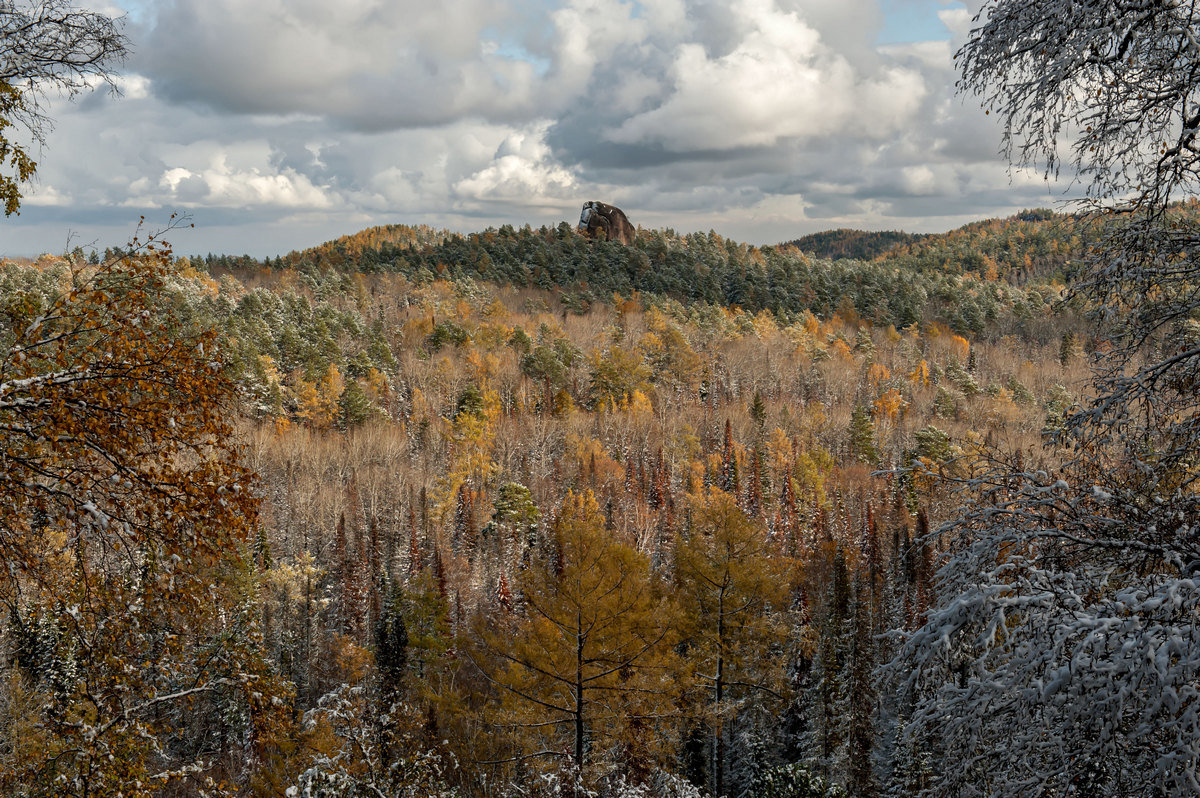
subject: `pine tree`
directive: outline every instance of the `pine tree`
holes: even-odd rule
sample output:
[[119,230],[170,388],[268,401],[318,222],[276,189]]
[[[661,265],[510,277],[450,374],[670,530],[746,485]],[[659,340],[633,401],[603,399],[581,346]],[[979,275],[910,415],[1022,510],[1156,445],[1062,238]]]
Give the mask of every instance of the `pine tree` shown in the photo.
[[875,441],[875,433],[874,426],[867,408],[861,404],[855,406],[851,419],[849,431],[849,443],[850,453],[853,458],[861,462],[872,465],[878,462],[879,455]]

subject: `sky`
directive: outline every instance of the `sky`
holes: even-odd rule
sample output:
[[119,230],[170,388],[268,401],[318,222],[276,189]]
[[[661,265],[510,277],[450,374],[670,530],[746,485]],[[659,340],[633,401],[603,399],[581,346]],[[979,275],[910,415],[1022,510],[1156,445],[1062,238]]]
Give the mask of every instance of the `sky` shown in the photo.
[[151,231],[179,212],[196,226],[168,234],[177,252],[278,255],[381,223],[426,224],[470,233],[492,226],[576,222],[587,199],[621,206],[634,224],[686,232],[713,230],[739,241],[765,245],[836,227],[937,232],[977,219],[1056,204],[1064,192],[1035,173],[1011,171],[997,154],[1001,132],[973,98],[955,95],[952,54],[964,40],[981,0],[268,0],[111,0],[91,7],[122,17],[133,51],[120,69],[119,96],[102,90],[51,104],[54,130],[34,153],[40,167],[19,215],[0,219],[0,256],[122,245],[143,215]]

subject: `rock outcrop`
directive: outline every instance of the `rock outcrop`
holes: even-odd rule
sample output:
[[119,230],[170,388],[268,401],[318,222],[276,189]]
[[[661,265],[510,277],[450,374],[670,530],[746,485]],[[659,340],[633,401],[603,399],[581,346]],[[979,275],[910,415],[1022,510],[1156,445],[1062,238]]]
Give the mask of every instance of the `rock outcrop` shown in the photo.
[[632,244],[636,236],[636,231],[623,211],[605,203],[594,201],[587,201],[583,206],[577,230],[590,238],[619,242],[627,245]]

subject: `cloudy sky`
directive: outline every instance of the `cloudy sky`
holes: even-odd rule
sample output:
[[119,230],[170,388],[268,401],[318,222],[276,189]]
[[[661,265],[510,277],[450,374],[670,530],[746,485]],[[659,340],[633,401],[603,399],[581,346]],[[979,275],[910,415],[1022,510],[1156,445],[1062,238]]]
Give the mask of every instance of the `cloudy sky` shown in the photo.
[[952,54],[967,32],[978,0],[262,0],[112,0],[94,6],[122,16],[134,51],[122,70],[120,97],[101,92],[51,106],[57,126],[38,155],[39,176],[18,217],[0,218],[0,255],[119,244],[131,235],[139,215],[160,226],[173,211],[189,214],[196,228],[171,234],[178,251],[280,254],[379,223],[418,223],[472,232],[493,225],[576,221],[582,201],[596,199],[622,206],[635,224],[686,231],[711,229],[750,243],[773,243],[834,226],[940,232],[974,219],[1054,203],[1062,192],[1034,174],[1010,173],[996,154],[1000,133],[973,101],[954,96]]

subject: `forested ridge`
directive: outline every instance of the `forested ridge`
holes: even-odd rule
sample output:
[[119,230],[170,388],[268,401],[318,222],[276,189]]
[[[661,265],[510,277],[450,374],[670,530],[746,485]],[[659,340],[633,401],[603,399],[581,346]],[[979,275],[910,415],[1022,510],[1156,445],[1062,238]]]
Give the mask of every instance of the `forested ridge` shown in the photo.
[[689,304],[697,302],[772,313],[786,320],[808,311],[826,319],[836,311],[851,312],[875,324],[902,327],[922,321],[940,320],[959,332],[981,336],[1001,314],[1029,320],[1043,303],[1056,297],[1069,278],[1071,266],[1082,255],[1079,234],[1071,217],[1030,211],[1014,218],[976,223],[943,235],[918,237],[874,259],[821,258],[792,244],[758,247],[726,239],[715,232],[679,234],[672,230],[643,230],[633,246],[589,241],[564,222],[555,228],[503,227],[467,235],[401,225],[372,228],[310,249],[264,260],[197,255],[192,260],[210,270],[259,268],[288,269],[314,274],[324,271],[400,274],[415,282],[468,279],[556,291],[567,305],[580,310],[593,301],[642,294]]

